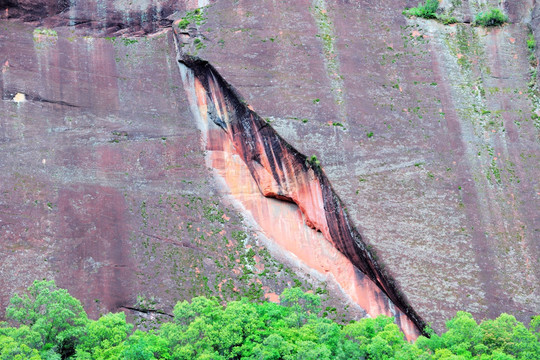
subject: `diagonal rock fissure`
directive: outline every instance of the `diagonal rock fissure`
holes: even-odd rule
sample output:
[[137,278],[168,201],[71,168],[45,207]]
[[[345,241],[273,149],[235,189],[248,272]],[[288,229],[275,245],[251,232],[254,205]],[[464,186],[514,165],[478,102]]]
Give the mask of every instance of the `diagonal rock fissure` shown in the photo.
[[165,312],[161,310],[151,309],[141,308],[126,306],[121,306],[118,308],[123,309],[121,308],[126,309],[135,312],[146,314],[157,314],[166,316],[171,318],[175,317],[173,315]]
[[[192,106],[192,110],[198,121],[208,151],[221,151],[229,146],[237,157],[241,158],[261,194],[268,198],[272,198],[296,204],[301,212],[306,225],[317,231],[370,280],[376,287],[370,285],[365,288],[375,289],[375,295],[369,295],[384,304],[370,314],[386,313],[394,316],[402,329],[409,328],[407,338],[413,339],[420,333],[425,333],[425,323],[408,302],[396,283],[384,270],[349,219],[343,203],[333,189],[323,170],[316,161],[312,161],[289,144],[263,119],[244,102],[241,96],[218,72],[211,64],[202,59],[183,54],[177,45],[178,61],[185,88]],[[340,283],[342,288],[348,288],[350,284],[345,280]],[[346,292],[360,292],[357,288]]]

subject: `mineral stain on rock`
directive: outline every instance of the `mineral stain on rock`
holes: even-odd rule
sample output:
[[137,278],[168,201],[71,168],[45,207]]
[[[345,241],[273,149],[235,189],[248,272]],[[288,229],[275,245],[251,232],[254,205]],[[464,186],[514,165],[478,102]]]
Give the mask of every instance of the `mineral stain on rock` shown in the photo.
[[186,92],[201,131],[208,155],[208,163],[224,181],[228,191],[250,214],[266,234],[281,247],[295,255],[304,264],[320,273],[331,275],[349,297],[371,316],[382,314],[394,316],[408,339],[415,339],[424,329],[425,323],[407,302],[392,279],[384,271],[349,220],[345,209],[319,164],[300,153],[281,138],[273,128],[250,108],[231,85],[226,82],[208,62],[182,54],[178,48],[178,61]]

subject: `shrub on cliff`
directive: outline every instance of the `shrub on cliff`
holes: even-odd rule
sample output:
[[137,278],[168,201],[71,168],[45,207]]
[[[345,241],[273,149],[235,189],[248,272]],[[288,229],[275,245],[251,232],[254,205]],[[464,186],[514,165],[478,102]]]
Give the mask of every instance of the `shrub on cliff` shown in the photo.
[[455,17],[445,13],[438,14],[437,12],[439,8],[439,0],[426,0],[424,4],[419,4],[418,7],[407,9],[402,13],[409,17],[418,17],[428,19],[436,19],[446,25],[457,23],[458,21]]
[[413,8],[407,9],[403,12],[406,15],[411,17],[413,16],[428,19],[433,19],[437,18],[437,12],[439,5],[439,0],[427,0],[422,4],[418,4],[418,6]]
[[481,12],[476,15],[474,23],[477,26],[486,26],[484,27],[498,26],[502,25],[508,21],[508,17],[498,8],[492,8],[485,12]]

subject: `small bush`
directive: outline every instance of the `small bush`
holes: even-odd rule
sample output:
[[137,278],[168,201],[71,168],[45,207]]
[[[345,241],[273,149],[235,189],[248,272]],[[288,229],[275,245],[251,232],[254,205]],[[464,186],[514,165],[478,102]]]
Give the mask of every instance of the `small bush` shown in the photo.
[[532,66],[535,70],[538,64],[538,60],[535,52],[536,48],[536,41],[533,33],[530,33],[526,41],[528,49],[529,49],[529,62],[531,66]]
[[444,25],[448,25],[457,23],[459,21],[454,17],[449,15],[443,14],[437,16],[437,19],[443,23]]
[[183,18],[179,21],[178,26],[181,29],[186,29],[190,24],[194,23],[199,26],[205,23],[206,22],[206,18],[204,16],[203,11],[199,8],[196,9],[192,11],[188,11]]
[[315,155],[310,156],[312,157],[306,159],[306,163],[314,167],[320,167],[320,162]]
[[439,5],[439,0],[426,0],[423,4],[419,4],[418,7],[408,9],[403,12],[403,14],[412,17],[412,16],[419,17],[427,19],[433,19],[438,17],[436,13],[438,9]]
[[44,28],[36,28],[33,33],[34,33],[34,36],[38,35],[42,35],[47,36],[56,37],[58,36],[56,31],[52,29]]
[[189,24],[190,24],[190,20],[189,20],[185,18],[183,18],[178,24],[178,28],[182,29],[186,29]]
[[491,26],[499,26],[507,22],[508,18],[499,8],[493,8],[486,12],[481,12],[476,16],[474,24],[478,26],[490,27]]
[[527,47],[528,47],[530,51],[534,51],[536,47],[536,42],[533,34],[531,33],[530,33],[527,40]]

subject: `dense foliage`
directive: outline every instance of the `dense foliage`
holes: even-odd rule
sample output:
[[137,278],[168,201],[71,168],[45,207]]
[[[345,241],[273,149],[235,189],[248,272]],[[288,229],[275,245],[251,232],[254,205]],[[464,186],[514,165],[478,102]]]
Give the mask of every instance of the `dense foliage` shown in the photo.
[[14,295],[5,314],[15,328],[6,323],[0,323],[0,359],[32,359],[195,359],[265,359],[269,360],[310,359],[316,360],[335,359],[497,359],[538,359],[540,354],[540,316],[533,317],[529,329],[510,315],[504,314],[494,320],[487,320],[478,325],[469,313],[460,312],[446,324],[447,331],[440,336],[432,333],[430,338],[421,337],[414,343],[406,342],[402,333],[390,317],[366,318],[343,326],[327,318],[319,317],[321,300],[317,295],[302,292],[299,288],[286,289],[280,297],[281,303],[252,303],[245,300],[230,302],[224,307],[215,299],[200,297],[178,303],[175,307],[173,320],[155,331],[133,330],[133,326],[126,322],[125,313],[107,314],[95,321],[88,319],[78,300],[70,296],[65,290],[56,288],[54,282],[36,281],[24,296]]
[[508,21],[508,17],[498,8],[492,8],[485,12],[480,12],[475,18],[475,25],[488,27],[491,26],[498,26],[502,25]]

